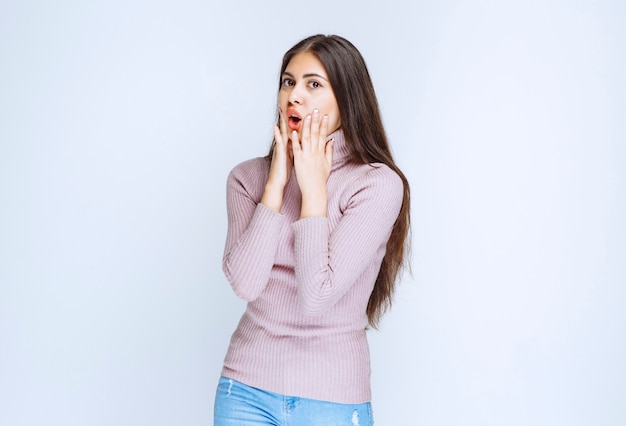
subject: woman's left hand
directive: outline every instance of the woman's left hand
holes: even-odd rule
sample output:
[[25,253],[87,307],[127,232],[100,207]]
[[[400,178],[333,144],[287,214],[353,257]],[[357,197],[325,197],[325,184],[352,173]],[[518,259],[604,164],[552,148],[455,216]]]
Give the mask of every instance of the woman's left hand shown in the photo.
[[328,117],[324,116],[320,120],[319,110],[314,110],[312,115],[306,116],[303,123],[302,140],[301,142],[296,131],[292,133],[291,142],[293,153],[296,176],[302,195],[301,218],[312,216],[327,216],[327,197],[326,184],[331,171],[333,154],[333,141],[327,141],[328,131]]

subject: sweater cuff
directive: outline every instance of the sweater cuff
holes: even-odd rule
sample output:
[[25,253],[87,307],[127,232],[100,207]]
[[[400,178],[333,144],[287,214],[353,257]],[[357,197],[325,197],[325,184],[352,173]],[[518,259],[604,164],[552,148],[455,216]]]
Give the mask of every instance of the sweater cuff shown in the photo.
[[270,228],[275,232],[279,232],[285,218],[281,213],[278,213],[264,205],[260,203],[258,203],[249,225],[249,228],[253,229],[256,231],[263,231],[267,232]]

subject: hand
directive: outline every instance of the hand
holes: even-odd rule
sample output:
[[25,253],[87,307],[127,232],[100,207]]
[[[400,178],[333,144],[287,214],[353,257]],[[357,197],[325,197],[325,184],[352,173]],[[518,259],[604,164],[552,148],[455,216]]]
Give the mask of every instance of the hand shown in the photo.
[[333,140],[327,142],[328,126],[328,116],[320,118],[319,111],[314,109],[313,114],[305,117],[302,132],[302,141],[300,142],[296,130],[292,134],[292,148],[294,165],[297,179],[302,195],[301,218],[312,216],[327,216],[327,199],[326,184],[331,171],[333,152]]
[[287,136],[287,123],[282,113],[279,109],[279,118],[280,128],[274,124],[274,145],[271,165],[269,173],[261,203],[279,213],[282,206],[283,190],[290,177],[293,166],[293,153],[291,147],[292,143]]

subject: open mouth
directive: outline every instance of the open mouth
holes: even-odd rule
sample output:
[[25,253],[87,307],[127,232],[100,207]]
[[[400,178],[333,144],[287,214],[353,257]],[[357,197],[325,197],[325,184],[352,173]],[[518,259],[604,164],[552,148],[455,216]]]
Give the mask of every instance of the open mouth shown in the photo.
[[287,112],[288,120],[288,127],[292,130],[299,130],[299,128],[301,124],[302,119],[300,115],[297,111],[293,109],[289,109]]

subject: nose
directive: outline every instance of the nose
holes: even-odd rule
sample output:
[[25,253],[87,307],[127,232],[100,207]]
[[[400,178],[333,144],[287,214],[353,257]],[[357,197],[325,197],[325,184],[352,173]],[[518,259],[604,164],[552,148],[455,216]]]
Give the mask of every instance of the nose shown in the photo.
[[301,91],[302,90],[300,86],[301,85],[296,84],[293,88],[288,99],[291,104],[296,105],[302,105],[303,99],[304,97]]
[[302,102],[301,101],[299,97],[297,96],[292,92],[292,93],[289,98],[289,102],[294,105],[301,105]]

